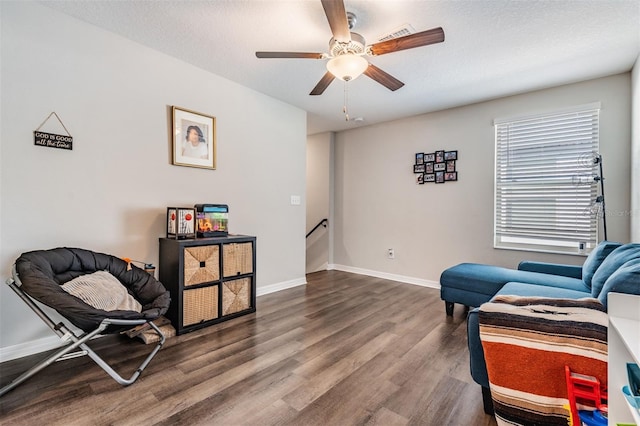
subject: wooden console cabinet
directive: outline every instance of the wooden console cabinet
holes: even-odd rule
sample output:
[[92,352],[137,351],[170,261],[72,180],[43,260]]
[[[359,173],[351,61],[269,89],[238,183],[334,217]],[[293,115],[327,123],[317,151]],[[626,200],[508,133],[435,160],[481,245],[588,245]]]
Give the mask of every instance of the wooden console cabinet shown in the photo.
[[255,270],[256,246],[256,238],[249,236],[222,237],[190,239],[178,239],[160,238],[159,269],[159,279],[171,294],[171,305],[166,315],[171,321],[178,335],[256,311]]

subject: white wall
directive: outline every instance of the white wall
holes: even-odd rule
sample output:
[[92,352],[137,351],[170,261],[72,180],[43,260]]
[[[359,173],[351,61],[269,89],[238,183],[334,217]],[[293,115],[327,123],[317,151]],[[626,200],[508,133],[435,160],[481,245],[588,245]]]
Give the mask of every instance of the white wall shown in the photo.
[[[582,257],[501,250],[493,249],[494,128],[493,120],[497,118],[551,111],[569,106],[601,101],[600,146],[604,161],[606,203],[609,215],[607,223],[610,240],[629,242],[630,180],[630,73],[500,99],[342,132],[336,134],[335,161],[335,229],[334,260],[337,268],[394,275],[426,285],[437,284],[440,274],[445,268],[461,262],[478,262],[513,267],[523,258],[578,264],[584,261]],[[417,185],[412,170],[415,152],[432,152],[439,149],[459,151],[459,181],[442,184]],[[396,259],[387,259],[387,248],[394,248]]]
[[640,55],[634,65],[631,75],[632,107],[631,119],[632,133],[632,153],[631,157],[632,161],[631,198],[632,215],[631,216],[631,241],[636,242],[640,242]]
[[[166,206],[192,206],[196,203],[229,203],[231,232],[257,236],[257,292],[305,283],[305,206],[290,206],[290,195],[305,197],[306,112],[57,12],[35,2],[1,2],[1,159],[0,260],[2,276],[8,276],[12,262],[24,251],[65,246],[76,246],[152,262],[158,262],[158,237],[164,237]],[[171,104],[217,117],[218,166],[216,171],[170,165],[170,108]],[[13,347],[53,335],[3,284],[0,290],[0,360]],[[58,114],[75,139],[72,151],[33,146],[33,132],[52,110]]]
[[[334,134],[330,132],[312,135],[307,138],[306,177],[306,228],[308,233],[324,218],[329,218],[332,193],[332,181],[331,177],[333,161],[332,156]],[[312,233],[306,240],[306,272],[310,273],[326,269],[329,262],[330,236],[331,222],[327,228],[321,227]]]

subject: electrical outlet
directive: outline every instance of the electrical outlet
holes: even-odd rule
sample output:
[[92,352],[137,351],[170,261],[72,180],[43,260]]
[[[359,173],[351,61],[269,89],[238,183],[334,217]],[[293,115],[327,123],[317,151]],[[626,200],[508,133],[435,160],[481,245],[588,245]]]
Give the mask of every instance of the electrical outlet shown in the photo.
[[301,197],[298,195],[291,195],[291,205],[300,205],[301,203]]
[[395,257],[395,252],[393,248],[389,248],[391,249],[388,249],[388,259],[394,259]]

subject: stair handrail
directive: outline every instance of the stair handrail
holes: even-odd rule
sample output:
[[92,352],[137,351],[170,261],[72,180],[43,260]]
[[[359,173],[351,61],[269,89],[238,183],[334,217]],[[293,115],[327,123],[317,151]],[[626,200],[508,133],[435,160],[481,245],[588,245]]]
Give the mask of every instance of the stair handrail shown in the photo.
[[321,226],[323,226],[326,228],[328,223],[328,219],[327,218],[323,218],[309,233],[306,234],[306,238],[307,238],[317,229]]

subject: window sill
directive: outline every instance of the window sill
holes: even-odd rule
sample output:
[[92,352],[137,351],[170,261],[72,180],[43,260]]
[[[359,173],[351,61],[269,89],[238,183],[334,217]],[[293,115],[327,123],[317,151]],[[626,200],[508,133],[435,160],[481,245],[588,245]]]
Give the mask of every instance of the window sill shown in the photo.
[[592,249],[586,249],[582,252],[578,252],[577,249],[572,249],[552,248],[548,248],[529,246],[522,246],[518,247],[516,246],[512,246],[498,245],[494,244],[494,249],[503,250],[522,251],[529,252],[533,252],[553,254],[558,254],[576,256],[587,257]]

